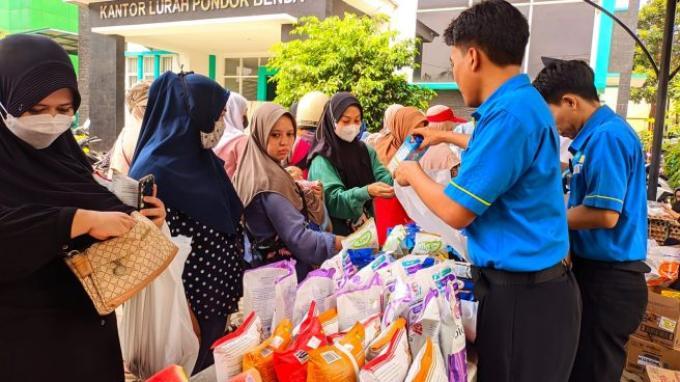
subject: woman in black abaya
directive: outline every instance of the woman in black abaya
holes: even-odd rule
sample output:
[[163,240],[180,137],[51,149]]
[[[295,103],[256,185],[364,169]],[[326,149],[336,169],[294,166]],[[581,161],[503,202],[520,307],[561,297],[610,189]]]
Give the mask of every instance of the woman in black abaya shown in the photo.
[[[123,366],[117,332],[115,314],[99,316],[79,282],[66,266],[63,258],[67,252],[86,248],[95,241],[120,236],[128,232],[135,224],[129,214],[132,210],[94,181],[92,170],[69,129],[80,102],[75,72],[67,54],[58,44],[46,38],[32,35],[12,35],[0,41],[0,180],[0,326],[0,371],[3,381],[32,381],[55,380],[111,382],[123,381]],[[160,226],[165,218],[164,206],[157,198],[148,198],[146,203],[154,207],[141,212]]]

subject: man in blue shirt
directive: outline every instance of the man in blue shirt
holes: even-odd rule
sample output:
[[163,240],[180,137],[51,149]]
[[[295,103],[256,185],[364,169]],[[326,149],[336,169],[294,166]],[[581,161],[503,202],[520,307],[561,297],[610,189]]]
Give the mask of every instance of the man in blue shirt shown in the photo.
[[647,302],[647,291],[644,274],[650,270],[644,263],[647,250],[647,217],[645,160],[639,138],[629,125],[609,108],[601,105],[595,88],[593,71],[585,62],[556,60],[546,66],[535,79],[534,85],[549,104],[561,135],[573,139],[570,149],[573,157],[570,169],[572,174],[567,216],[575,275],[580,285],[583,305],[580,341],[571,381],[577,382],[619,382],[625,362],[625,343],[641,322]]
[[[561,181],[558,134],[548,106],[520,69],[529,35],[528,23],[518,9],[504,0],[487,0],[461,13],[443,34],[451,48],[453,73],[466,104],[478,108],[474,115],[476,126],[463,157],[459,174],[444,188],[430,179],[416,162],[403,162],[394,176],[401,185],[410,185],[432,212],[457,230],[465,228],[468,238],[469,254],[474,266],[475,294],[480,301],[476,345],[479,355],[478,382],[567,382],[571,371],[577,347],[580,321],[580,297],[577,284],[570,269],[561,262],[568,256],[568,233]],[[441,143],[446,135],[423,135],[428,145]]]

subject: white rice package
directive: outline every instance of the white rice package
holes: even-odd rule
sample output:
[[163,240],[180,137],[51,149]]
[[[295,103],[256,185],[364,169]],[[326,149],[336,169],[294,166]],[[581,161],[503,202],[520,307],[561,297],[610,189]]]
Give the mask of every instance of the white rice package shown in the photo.
[[247,317],[250,313],[255,312],[261,321],[264,332],[271,333],[272,322],[275,304],[275,288],[272,287],[278,279],[289,274],[290,270],[290,261],[284,260],[254,269],[245,271],[243,278],[243,314]]
[[259,345],[263,339],[261,322],[255,312],[251,312],[241,326],[235,331],[220,339],[214,343],[212,347],[214,356],[216,373],[218,381],[226,381],[242,372],[242,363],[244,355],[253,348]]
[[479,303],[475,301],[471,301],[461,300],[462,322],[464,327],[466,338],[470,343],[475,343],[476,339],[476,334],[478,306]]
[[341,284],[340,283],[345,277],[350,278],[356,274],[357,270],[353,264],[349,255],[346,250],[342,250],[338,254],[327,260],[321,265],[320,269],[334,269],[335,273],[333,274],[333,278],[337,285]]
[[448,379],[444,363],[441,352],[437,343],[434,343],[431,338],[427,338],[425,344],[415,357],[407,376],[404,382],[448,382]]
[[[295,267],[295,260],[289,260],[286,265],[289,273],[277,279],[274,284],[274,310],[270,329],[276,328],[280,322],[287,319],[292,321],[293,315],[293,310],[296,298],[297,282],[297,277]],[[271,330],[267,330],[264,334],[267,338],[271,334]]]
[[327,311],[336,307],[336,299],[334,295],[336,288],[336,283],[334,280],[334,276],[337,271],[335,268],[327,269],[322,268],[310,272],[306,278],[299,285],[296,292],[295,301],[292,320],[294,325],[298,325],[305,317],[308,311],[312,301],[316,302],[317,309],[321,312]]
[[455,280],[451,280],[444,292],[439,294],[437,299],[441,320],[441,326],[439,340],[440,346],[444,359],[450,382],[467,382],[467,370],[466,339],[465,332],[462,321],[460,303],[456,297],[454,288]]
[[376,256],[374,260],[372,261],[358,272],[355,277],[358,277],[362,283],[368,282],[373,276],[377,272],[382,269],[386,268],[394,262],[394,258],[388,253],[381,253]]
[[400,317],[407,317],[409,309],[413,301],[412,293],[410,287],[406,284],[405,280],[399,279],[395,280],[393,290],[389,294],[384,297],[386,301],[382,321],[382,328],[384,329],[391,325],[396,320]]
[[[380,332],[380,333],[366,349],[366,360],[370,361],[386,353],[393,338],[399,330],[403,330],[405,335],[405,346],[408,351],[407,330],[405,318],[401,317],[393,322],[385,329]],[[409,360],[410,358],[410,350],[409,352]]]
[[436,289],[431,289],[426,296],[422,303],[412,306],[409,315],[408,332],[411,354],[415,357],[420,351],[425,344],[427,338],[438,344],[440,335],[441,325],[441,317],[438,302],[438,293]]
[[415,234],[415,246],[412,252],[413,255],[435,256],[445,249],[445,246],[441,236],[434,234],[420,231]]
[[340,332],[348,331],[355,323],[372,316],[376,314],[381,314],[383,285],[377,273],[369,282],[363,285],[348,282],[344,289],[340,290],[337,294],[337,306],[339,325]]
[[356,231],[342,241],[342,247],[345,249],[361,249],[368,248],[379,249],[377,230],[375,221],[372,217]]
[[[372,357],[364,366],[359,374],[359,382],[384,382],[403,381],[407,375],[411,361],[411,357],[408,345],[407,335],[405,327],[405,321],[400,318],[390,330],[379,337],[373,343],[382,342],[375,345],[376,348],[384,348],[379,355]],[[370,347],[367,353],[367,359],[371,350]]]

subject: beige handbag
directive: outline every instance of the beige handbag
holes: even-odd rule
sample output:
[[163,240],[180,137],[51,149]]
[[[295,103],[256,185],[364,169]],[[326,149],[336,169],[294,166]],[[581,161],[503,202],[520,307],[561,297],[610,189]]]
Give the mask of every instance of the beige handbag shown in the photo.
[[92,301],[99,315],[107,315],[111,313],[120,305],[142,290],[167,268],[179,250],[150,220],[137,212],[133,212],[132,216],[137,222],[133,229],[123,236],[96,243],[82,252],[75,251],[69,252],[65,262],[78,278]]

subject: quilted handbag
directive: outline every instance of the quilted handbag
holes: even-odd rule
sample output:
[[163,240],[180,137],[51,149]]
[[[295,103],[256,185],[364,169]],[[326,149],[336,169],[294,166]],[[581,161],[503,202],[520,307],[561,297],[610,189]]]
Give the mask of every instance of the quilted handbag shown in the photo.
[[119,306],[143,289],[167,268],[179,250],[173,242],[169,239],[148,219],[137,212],[133,212],[132,216],[137,222],[133,229],[123,236],[96,243],[83,251],[71,251],[66,258],[66,263],[80,281],[93,303],[98,313],[103,316],[111,313]]

